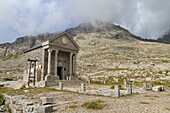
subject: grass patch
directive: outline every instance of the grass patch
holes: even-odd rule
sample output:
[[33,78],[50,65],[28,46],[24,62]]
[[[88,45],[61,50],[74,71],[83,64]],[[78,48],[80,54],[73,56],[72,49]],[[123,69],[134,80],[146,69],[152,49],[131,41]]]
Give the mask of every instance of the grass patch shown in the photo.
[[151,104],[148,102],[140,102],[140,104]]
[[161,60],[162,63],[169,63],[170,61],[170,60]]
[[124,70],[128,70],[128,68],[106,68],[107,71],[119,71]]
[[159,96],[153,95],[146,95],[143,97],[152,97],[159,98]]
[[99,109],[103,109],[105,106],[104,102],[100,100],[95,100],[97,101],[87,102],[82,105],[82,106],[88,109],[98,110]]
[[170,111],[170,108],[164,108],[169,111]]
[[0,106],[4,104],[4,99],[5,101],[4,96],[4,95],[0,94]]
[[119,85],[121,91],[122,90],[126,90],[121,86],[122,85],[118,83],[113,85],[112,85],[111,89],[115,89],[114,88],[115,85]]
[[97,81],[91,81],[92,84],[98,84],[103,85],[104,83],[105,82]]
[[84,40],[86,39],[82,36],[77,37],[78,40]]
[[143,84],[143,82],[134,82],[133,85],[141,87]]
[[78,107],[77,105],[70,105],[68,108],[74,109]]
[[144,95],[144,97],[153,97],[150,95]]
[[[20,89],[16,90],[11,88],[0,88],[0,92],[5,94],[13,96],[16,95],[21,95],[32,96],[36,94],[45,93],[53,92],[57,91],[57,90],[50,88],[32,88]],[[25,94],[24,90],[28,90],[27,94],[26,92]]]
[[170,81],[166,80],[164,81],[155,81],[154,80],[153,85],[163,85],[169,87],[170,87]]
[[5,77],[7,78],[3,78],[3,81],[13,81],[15,79],[11,78]]

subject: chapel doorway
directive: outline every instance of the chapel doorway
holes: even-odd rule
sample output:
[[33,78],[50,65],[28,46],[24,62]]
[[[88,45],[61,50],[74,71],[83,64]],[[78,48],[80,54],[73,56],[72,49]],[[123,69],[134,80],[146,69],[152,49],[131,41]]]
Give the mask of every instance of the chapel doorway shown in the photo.
[[63,80],[63,76],[62,69],[64,68],[60,67],[57,67],[57,75],[59,76],[59,80]]

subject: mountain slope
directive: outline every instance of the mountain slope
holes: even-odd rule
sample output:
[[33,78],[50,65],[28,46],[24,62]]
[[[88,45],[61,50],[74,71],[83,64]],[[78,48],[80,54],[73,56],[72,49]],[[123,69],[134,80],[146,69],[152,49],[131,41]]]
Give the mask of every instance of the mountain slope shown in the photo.
[[159,43],[160,42],[163,43],[170,44],[170,31],[164,35],[162,36],[164,37],[158,38]]
[[58,33],[43,33],[45,34],[40,34],[36,36],[29,36],[21,37],[17,38],[15,42],[11,43],[8,43],[0,44],[0,57],[3,57],[16,54],[21,54],[25,51],[34,46],[45,41],[49,38],[57,34]]
[[[99,35],[104,38],[117,39],[127,41],[136,41],[134,40],[139,38],[138,37],[132,34],[127,30],[119,26],[115,25],[111,23],[109,23],[97,22],[93,24],[89,23],[85,23],[81,24],[78,26],[74,28],[67,29],[66,32],[67,32],[73,36],[73,37],[77,35],[78,34],[84,33],[85,34],[95,33]],[[35,36],[27,36],[18,38],[15,42],[11,43],[0,44],[0,57],[3,57],[16,54],[21,54],[25,51],[34,46],[45,41],[49,38],[57,34],[58,33],[46,33]]]
[[118,39],[122,38],[122,39],[126,37],[129,37],[129,39],[137,39],[138,37],[134,35],[127,30],[117,25],[115,25],[111,23],[110,23],[97,22],[93,24],[89,23],[83,23],[78,26],[74,28],[67,29],[66,31],[73,36],[74,36],[81,33],[89,34],[90,33],[103,33],[101,34],[106,33],[111,36],[109,36],[107,37]]

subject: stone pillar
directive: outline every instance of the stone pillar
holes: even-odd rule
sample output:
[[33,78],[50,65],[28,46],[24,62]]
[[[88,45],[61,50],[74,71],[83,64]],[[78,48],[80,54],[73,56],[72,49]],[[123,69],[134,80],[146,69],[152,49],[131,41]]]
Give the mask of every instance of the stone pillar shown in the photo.
[[59,87],[62,91],[63,87],[63,83],[61,82],[59,82]]
[[128,80],[124,79],[124,87],[127,88],[127,81]]
[[57,74],[57,69],[58,61],[57,63],[58,59],[58,50],[55,50],[55,64],[54,68],[55,66],[54,72],[55,70],[54,75],[54,76],[59,78]]
[[45,78],[45,49],[43,49],[42,56],[42,69],[41,80],[42,82]]
[[81,92],[84,93],[86,92],[86,84],[85,83],[81,83]]
[[127,94],[132,94],[132,84],[127,84]]
[[104,81],[104,85],[107,85],[107,81],[105,79]]
[[147,83],[145,81],[143,84],[143,90],[146,91],[147,91]]
[[115,85],[114,88],[114,92],[116,97],[120,97],[120,89],[119,85]]
[[48,49],[48,69],[47,74],[50,75],[51,75],[51,56],[52,50]]
[[150,82],[149,87],[149,88],[151,91],[153,86],[152,82]]
[[74,58],[73,65],[74,68],[73,69],[74,72],[73,73],[74,76],[76,76],[76,72],[77,62],[76,63],[77,59],[77,54],[74,54]]
[[72,65],[73,67],[72,62],[72,55],[74,54],[70,53],[70,59],[69,72],[69,77],[73,76],[72,75]]

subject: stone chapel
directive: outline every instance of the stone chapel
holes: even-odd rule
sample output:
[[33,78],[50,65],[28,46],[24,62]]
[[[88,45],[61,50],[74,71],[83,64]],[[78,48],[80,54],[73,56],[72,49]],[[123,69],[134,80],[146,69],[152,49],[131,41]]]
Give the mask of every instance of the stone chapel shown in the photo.
[[28,66],[25,72],[23,79],[29,84],[38,85],[48,85],[52,82],[56,81],[57,80],[72,80],[77,79],[76,72],[76,60],[79,49],[79,46],[67,32],[63,32],[36,46],[32,48],[25,52],[25,56],[27,60],[27,66]]

